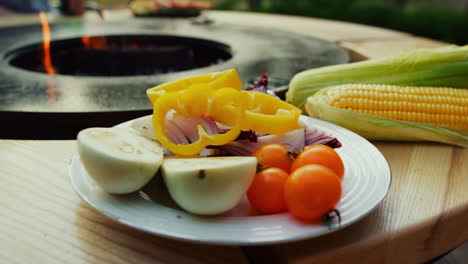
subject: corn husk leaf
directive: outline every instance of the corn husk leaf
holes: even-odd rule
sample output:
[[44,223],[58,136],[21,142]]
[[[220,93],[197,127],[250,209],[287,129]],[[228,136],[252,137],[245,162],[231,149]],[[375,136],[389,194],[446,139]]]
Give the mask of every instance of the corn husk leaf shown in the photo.
[[387,84],[415,86],[441,86],[457,88],[468,88],[468,45],[464,46],[451,46],[435,49],[418,49],[392,56],[360,62],[330,66],[303,71],[295,75],[292,79],[289,85],[289,89],[286,95],[286,100],[296,106],[304,110],[304,105],[308,97],[314,94],[325,87],[348,83],[373,84]]

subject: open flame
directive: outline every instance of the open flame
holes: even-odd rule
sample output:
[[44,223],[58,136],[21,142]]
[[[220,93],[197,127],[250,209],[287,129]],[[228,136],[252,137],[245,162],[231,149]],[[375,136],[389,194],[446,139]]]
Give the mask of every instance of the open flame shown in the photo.
[[[43,66],[47,74],[54,76],[56,73],[52,63],[50,50],[50,46],[51,36],[49,24],[46,17],[45,13],[41,11],[39,14],[40,21],[42,26],[43,42],[43,58],[42,60]],[[56,97],[55,86],[52,82],[47,82],[47,96],[50,101],[55,101]]]
[[46,71],[49,75],[55,75],[55,71],[53,66],[52,63],[50,51],[50,46],[51,36],[49,24],[46,16],[45,14],[42,10],[39,14],[40,20],[42,26],[43,42],[43,65]]
[[122,40],[118,41],[114,40],[112,43],[109,39],[104,36],[85,36],[80,39],[85,49],[106,50],[114,49],[127,50],[131,49],[135,50],[145,48],[150,49],[154,46],[151,42],[141,43],[135,40],[131,41],[127,40]]
[[86,49],[108,49],[111,47],[110,46],[106,38],[103,36],[95,37],[85,36],[81,38],[82,42],[82,43]]

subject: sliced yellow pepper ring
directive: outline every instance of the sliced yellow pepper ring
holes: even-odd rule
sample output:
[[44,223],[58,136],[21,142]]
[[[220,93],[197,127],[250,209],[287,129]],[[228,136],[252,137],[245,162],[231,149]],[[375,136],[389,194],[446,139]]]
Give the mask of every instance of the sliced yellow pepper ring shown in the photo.
[[[252,130],[259,133],[276,134],[286,133],[298,127],[298,120],[301,114],[301,110],[279,99],[267,94],[253,91],[240,91],[242,84],[234,68],[227,71],[186,78],[149,89],[147,94],[154,106],[153,121],[157,138],[161,144],[174,154],[182,156],[190,156],[198,154],[208,145],[223,145],[235,140],[242,130]],[[194,117],[207,116],[224,125],[232,127],[227,133],[208,135],[201,125],[197,127],[199,134],[199,140],[188,144],[176,144],[169,139],[165,127],[166,114],[172,110],[186,117]]]
[[241,89],[243,85],[237,73],[236,69],[232,69],[221,72],[217,72],[201,75],[188,77],[163,84],[154,87],[147,90],[147,95],[152,105],[160,96],[169,92],[176,92],[181,91],[188,88],[193,85],[198,84],[203,84],[213,88],[221,88],[228,87],[237,89]]
[[[241,131],[241,126],[245,109],[239,91],[235,89],[229,88],[214,89],[209,87],[194,86],[184,91],[167,93],[159,97],[154,104],[153,121],[157,139],[164,147],[176,155],[185,156],[192,156],[198,154],[208,145],[223,145],[233,141],[237,138]],[[208,135],[201,125],[198,125],[199,140],[190,144],[174,144],[168,137],[165,128],[165,121],[167,114],[171,109],[187,117],[204,115],[209,116],[220,123],[227,115],[229,117],[231,128],[227,133]],[[230,100],[226,104],[226,99]]]
[[[276,134],[282,134],[298,128],[298,120],[301,114],[301,110],[292,105],[285,102],[268,94],[254,91],[240,91],[241,97],[245,107],[245,113],[243,117],[242,130],[252,130],[259,133]],[[232,125],[231,120],[227,113],[224,117],[220,117],[222,123],[229,126]],[[229,103],[229,98],[227,97],[217,103]]]
[[246,110],[242,127],[243,130],[252,130],[259,133],[276,134],[282,134],[298,128],[298,120],[301,114],[301,110],[290,104],[284,101],[274,97],[268,94],[254,91],[241,91],[242,98],[246,106]]

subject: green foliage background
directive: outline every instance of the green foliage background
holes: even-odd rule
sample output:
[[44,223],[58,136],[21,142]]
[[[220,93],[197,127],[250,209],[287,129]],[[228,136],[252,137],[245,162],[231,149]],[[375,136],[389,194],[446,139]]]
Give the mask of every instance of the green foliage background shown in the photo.
[[256,1],[220,0],[215,9],[230,10],[239,10],[296,15],[339,20],[371,25],[398,30],[421,36],[457,44],[461,45],[468,44],[468,12],[441,5],[429,4],[408,4],[404,6],[399,6],[391,2],[383,0],[267,0],[257,1],[261,3],[259,8],[251,8],[252,4],[248,4]]

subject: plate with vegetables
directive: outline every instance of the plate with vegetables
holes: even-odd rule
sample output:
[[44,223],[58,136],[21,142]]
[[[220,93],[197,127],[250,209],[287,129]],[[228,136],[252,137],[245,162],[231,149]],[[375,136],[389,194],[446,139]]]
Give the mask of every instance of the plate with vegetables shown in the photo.
[[148,89],[147,94],[154,107],[153,115],[138,118],[111,128],[87,128],[78,134],[78,152],[71,162],[70,171],[71,183],[81,198],[99,212],[125,225],[163,237],[200,243],[231,245],[256,245],[281,243],[317,237],[343,228],[359,220],[371,212],[386,197],[391,181],[390,168],[382,154],[366,139],[342,127],[317,119],[301,115],[301,111],[293,106],[262,91],[267,84],[268,78],[264,76],[252,91],[242,90],[236,71],[232,70],[187,78]]

